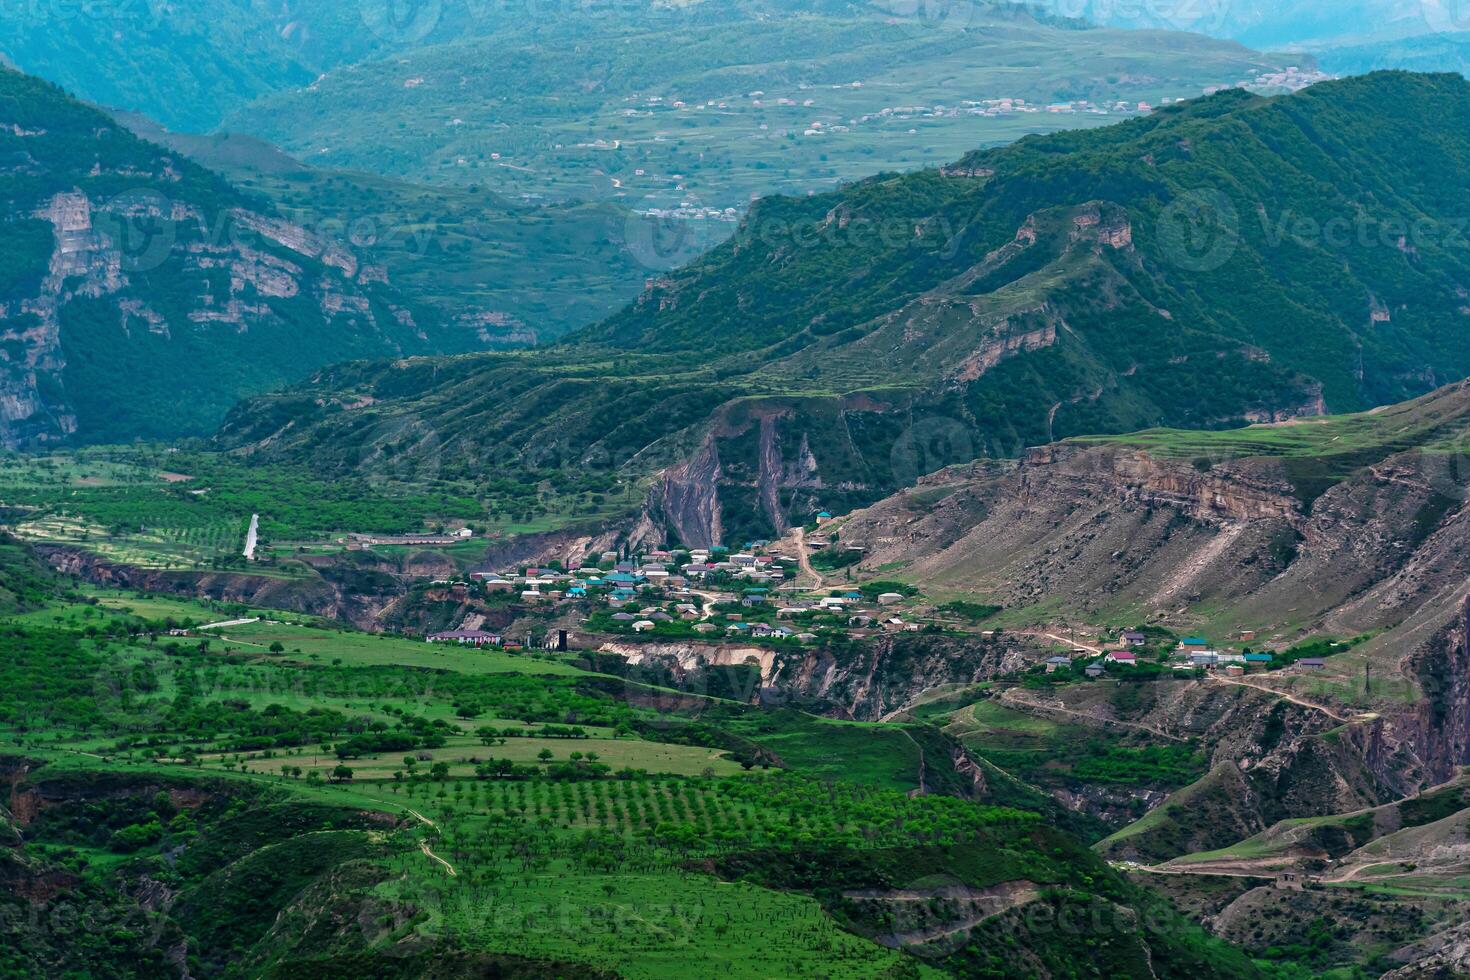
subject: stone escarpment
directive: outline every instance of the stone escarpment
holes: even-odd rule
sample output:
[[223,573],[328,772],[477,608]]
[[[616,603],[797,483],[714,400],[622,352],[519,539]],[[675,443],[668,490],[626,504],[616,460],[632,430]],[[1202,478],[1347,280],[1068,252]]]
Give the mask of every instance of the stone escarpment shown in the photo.
[[0,123],[0,213],[7,258],[0,279],[0,446],[19,448],[66,441],[121,441],[208,434],[238,399],[300,379],[322,364],[359,358],[458,352],[475,342],[468,333],[403,300],[378,264],[334,236],[287,220],[182,154],[139,138],[113,119],[37,79],[0,67],[0,98],[8,117]]
[[900,634],[880,637],[839,654],[825,649],[781,657],[768,685],[778,696],[815,702],[825,714],[860,721],[879,721],[901,712],[927,691],[944,685],[972,685],[1025,668],[1045,657],[1044,651],[1020,638],[966,638]]
[[34,546],[37,554],[57,571],[103,587],[153,592],[293,611],[342,620],[364,630],[382,629],[386,617],[390,619],[416,579],[448,573],[448,566],[436,561],[418,561],[412,555],[397,563],[355,557],[349,561],[304,563],[290,576],[254,574],[247,570],[178,570],[147,568],[115,562],[79,549],[43,544]]
[[[101,199],[75,188],[56,193],[30,215],[10,215],[10,220],[34,219],[50,225],[52,241],[46,269],[31,288],[14,289],[0,301],[0,443],[12,448],[88,435],[88,405],[68,389],[87,385],[91,361],[113,355],[122,364],[173,346],[184,357],[201,344],[238,349],[242,358],[255,357],[253,368],[274,363],[280,381],[315,365],[308,363],[289,368],[272,348],[274,334],[284,329],[321,330],[321,357],[329,355],[337,330],[358,334],[345,349],[391,353],[432,350],[433,345],[409,308],[394,299],[370,268],[342,245],[288,222],[240,208],[212,212],[151,190]],[[255,352],[250,338],[257,333],[267,349]],[[203,355],[195,366],[204,370],[211,358]]]
[[969,638],[900,634],[880,637],[838,652],[822,646],[798,651],[751,645],[686,642],[636,642],[610,640],[599,645],[600,652],[616,654],[635,667],[662,664],[682,674],[709,668],[748,665],[759,669],[759,684],[745,699],[771,705],[795,704],[824,715],[860,721],[879,721],[900,713],[924,693],[938,686],[976,684],[1020,669],[1045,657],[1045,652],[1019,638]]

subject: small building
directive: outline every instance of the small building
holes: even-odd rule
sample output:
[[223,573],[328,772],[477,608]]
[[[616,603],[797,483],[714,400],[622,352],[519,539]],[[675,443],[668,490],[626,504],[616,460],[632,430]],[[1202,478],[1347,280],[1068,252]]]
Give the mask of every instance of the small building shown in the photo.
[[1084,671],[1087,677],[1092,678],[1100,677],[1104,672],[1104,668],[1102,664],[1098,663],[1094,663],[1085,666]]
[[501,639],[499,635],[477,630],[456,630],[434,633],[426,637],[427,642],[434,643],[446,642],[479,647],[487,644],[498,645]]
[[1325,660],[1318,658],[1306,658],[1296,662],[1295,666],[1304,671],[1320,671],[1324,669],[1326,665]]
[[1253,642],[1256,637],[1256,630],[1244,629],[1239,632],[1238,637],[1240,642],[1245,643]]
[[880,605],[888,605],[900,603],[904,600],[903,594],[890,592],[881,594],[876,598]]
[[1245,661],[1248,666],[1262,666],[1271,664],[1274,659],[1273,655],[1268,653],[1248,653],[1243,656]]
[[636,632],[641,633],[650,631],[654,629],[656,625],[652,620],[638,620],[632,623],[632,629]]
[[1219,661],[1218,654],[1212,651],[1202,651],[1189,653],[1189,662],[1192,666],[1212,669],[1218,665]]
[[833,520],[833,516],[830,512],[822,511],[816,515],[816,523],[820,526],[824,525]]
[[1208,641],[1200,637],[1185,637],[1180,642],[1181,648],[1188,652],[1195,652],[1207,650],[1209,646]]
[[1229,664],[1225,666],[1225,674],[1228,676],[1239,676],[1245,674],[1245,667],[1239,664]]
[[1146,641],[1146,635],[1141,632],[1135,630],[1125,631],[1122,635],[1122,640],[1127,646],[1134,647],[1139,647],[1145,645]]
[[1067,657],[1058,655],[1049,658],[1045,661],[1047,673],[1052,673],[1060,669],[1069,668],[1071,664],[1071,660]]
[[1130,651],[1109,651],[1104,658],[1106,662],[1111,663],[1132,666],[1136,665],[1137,660],[1136,655]]

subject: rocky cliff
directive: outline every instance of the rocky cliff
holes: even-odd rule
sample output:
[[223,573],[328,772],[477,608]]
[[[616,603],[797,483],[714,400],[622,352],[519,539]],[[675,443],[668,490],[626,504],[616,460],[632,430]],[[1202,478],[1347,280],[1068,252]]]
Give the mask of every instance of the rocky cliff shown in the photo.
[[0,223],[8,248],[0,273],[0,446],[17,447],[64,441],[168,437],[209,432],[236,399],[297,379],[323,363],[341,359],[463,349],[472,340],[398,298],[379,266],[332,238],[284,221],[210,172],[135,136],[106,116],[31,78],[0,69]]
[[56,571],[104,587],[152,592],[296,611],[341,620],[365,630],[380,630],[389,619],[397,623],[405,614],[401,607],[413,581],[449,574],[454,569],[441,558],[411,555],[396,561],[358,553],[341,561],[323,560],[298,564],[290,576],[258,574],[245,570],[163,570],[120,564],[77,549],[51,545],[37,545],[34,552]]

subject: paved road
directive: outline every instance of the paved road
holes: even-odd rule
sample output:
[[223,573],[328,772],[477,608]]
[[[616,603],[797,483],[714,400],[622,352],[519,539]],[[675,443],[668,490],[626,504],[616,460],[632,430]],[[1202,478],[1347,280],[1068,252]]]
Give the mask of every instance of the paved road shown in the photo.
[[247,537],[243,552],[244,557],[248,560],[253,560],[258,538],[258,527],[259,519],[258,514],[252,514],[252,516],[247,533]]
[[259,622],[259,617],[216,622],[198,627],[199,630],[205,630],[247,625]]

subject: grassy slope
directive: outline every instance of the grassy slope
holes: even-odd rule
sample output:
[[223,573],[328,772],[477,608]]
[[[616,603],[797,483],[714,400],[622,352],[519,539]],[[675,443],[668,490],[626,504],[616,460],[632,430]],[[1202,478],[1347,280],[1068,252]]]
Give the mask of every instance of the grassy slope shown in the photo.
[[[576,740],[530,737],[487,746],[459,733],[529,713],[541,721],[583,718],[595,736],[623,711],[624,682],[545,661],[464,651],[422,653],[426,646],[287,624],[228,628],[207,647],[130,641],[109,622],[62,613],[61,622],[7,635],[9,682],[0,703],[6,766],[19,754],[45,762],[22,781],[52,802],[25,827],[20,867],[0,876],[0,903],[13,900],[8,882],[61,872],[64,895],[87,894],[148,926],[136,942],[59,944],[39,933],[8,954],[16,968],[159,975],[150,957],[186,935],[194,975],[219,975],[235,959],[256,969],[333,971],[339,957],[373,957],[407,939],[445,970],[460,956],[509,955],[616,969],[628,977],[686,976],[715,962],[733,976],[797,975],[874,976],[904,962],[902,955],[871,941],[873,922],[798,881],[720,881],[706,862],[743,853],[795,856],[806,847],[836,863],[825,880],[886,888],[925,864],[970,877],[1009,869],[1063,887],[1055,902],[1146,903],[1084,849],[1025,815],[943,796],[909,797],[917,777],[913,747],[932,736],[917,728],[835,724],[799,714],[722,708],[702,713],[700,723],[763,741],[791,771],[747,774],[707,749],[677,741],[678,717],[650,715],[640,723],[661,742],[633,736]],[[333,715],[393,726],[408,715],[448,726],[452,737],[425,762],[405,767],[394,750],[356,759],[347,785],[314,780],[336,762],[314,741],[242,748],[268,718],[275,732]],[[563,763],[571,750],[599,752],[604,762],[665,773],[652,777],[582,782],[475,779],[465,756],[533,761],[541,745]],[[1247,961],[1185,928],[1146,938],[1156,962],[1214,956],[1219,975],[1250,975]],[[141,875],[166,876],[177,897],[164,914],[127,911],[126,895]],[[1076,958],[1039,935],[1027,942],[1059,969]],[[185,604],[172,600],[112,617],[125,626],[139,613],[180,615]],[[91,639],[66,627],[89,619],[106,627]],[[275,658],[254,645],[274,635],[288,652]],[[447,780],[422,775],[437,758],[450,763]],[[1128,938],[1110,957],[1149,955]],[[751,934],[763,937],[759,961],[748,956]],[[484,708],[471,720],[459,709],[470,701]],[[941,780],[937,753],[930,757],[930,781]],[[924,958],[902,968],[930,975]]]
[[1465,778],[1461,776],[1444,785],[1383,806],[1352,813],[1282,821],[1260,833],[1223,849],[1195,852],[1176,859],[1174,863],[1183,866],[1243,859],[1272,860],[1288,863],[1299,855],[1292,854],[1293,849],[1322,852],[1332,859],[1340,859],[1360,848],[1365,848],[1389,836],[1462,814],[1470,804]]

